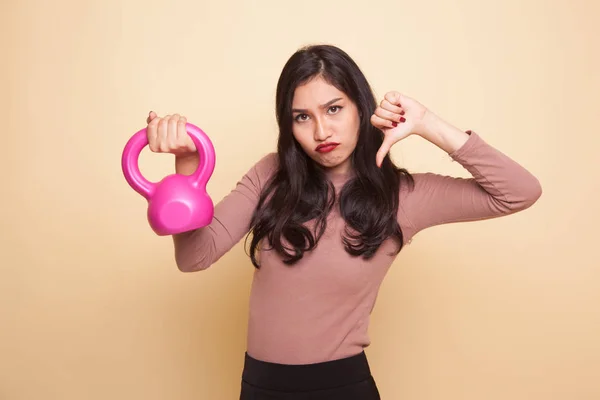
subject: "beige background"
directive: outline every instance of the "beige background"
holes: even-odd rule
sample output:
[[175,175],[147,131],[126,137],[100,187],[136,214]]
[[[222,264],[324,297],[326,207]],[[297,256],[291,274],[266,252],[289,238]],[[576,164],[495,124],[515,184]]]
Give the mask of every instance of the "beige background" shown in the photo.
[[[146,202],[128,187],[120,171],[121,149],[132,134],[143,127],[148,111],[184,114],[211,136],[219,159],[208,190],[216,202],[229,192],[244,172],[265,153],[275,150],[274,89],[283,63],[301,44],[334,43],[349,52],[363,69],[380,99],[387,90],[399,90],[421,101],[459,127],[477,130],[485,139],[526,166],[541,180],[545,194],[532,209],[503,219],[438,227],[425,231],[399,256],[382,287],[370,329],[373,345],[367,350],[383,398],[408,400],[499,399],[589,400],[600,398],[600,263],[598,253],[599,198],[598,125],[600,7],[596,1],[377,1],[293,2],[271,1],[26,1],[1,2],[2,184],[0,260],[0,400],[161,399],[237,399],[245,341],[247,301],[252,270],[241,243],[205,273],[181,274],[174,264],[171,239],[154,235],[146,222]],[[431,144],[412,137],[391,149],[395,160],[413,170],[465,175],[464,170]],[[173,156],[152,154],[146,147],[139,162],[143,172],[153,181],[173,172]]]

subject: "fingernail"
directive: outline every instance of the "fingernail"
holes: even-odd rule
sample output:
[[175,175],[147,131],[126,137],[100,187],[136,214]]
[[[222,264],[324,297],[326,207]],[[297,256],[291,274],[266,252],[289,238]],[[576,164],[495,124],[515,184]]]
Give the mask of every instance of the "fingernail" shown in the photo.
[[397,123],[396,122],[392,122],[392,124],[395,128],[397,125]]
[[400,122],[404,122],[407,120],[403,117],[401,117],[400,120]]

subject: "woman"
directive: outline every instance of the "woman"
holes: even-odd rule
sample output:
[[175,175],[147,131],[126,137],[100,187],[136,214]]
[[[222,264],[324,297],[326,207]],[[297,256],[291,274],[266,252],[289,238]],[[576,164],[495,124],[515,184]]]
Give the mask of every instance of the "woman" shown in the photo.
[[[333,46],[320,45],[303,48],[294,53],[284,67],[277,86],[276,111],[279,128],[277,152],[266,155],[245,174],[232,191],[215,206],[214,219],[210,226],[173,236],[178,269],[187,272],[204,270],[217,261],[246,235],[251,236],[250,259],[256,268],[251,291],[247,346],[241,386],[241,399],[380,399],[364,350],[369,345],[368,324],[380,284],[398,252],[421,230],[439,224],[486,219],[511,214],[530,207],[541,196],[541,187],[537,179],[519,164],[489,145],[476,132],[459,130],[413,99],[391,90],[378,105],[366,79],[354,61],[343,51]],[[431,173],[412,174],[395,166],[388,153],[392,145],[410,135],[417,135],[438,146],[473,174],[471,179],[449,177]],[[199,164],[194,145],[185,131],[186,118],[176,114],[160,118],[152,111],[148,118],[148,138],[151,151],[175,153],[177,173],[191,174]]]

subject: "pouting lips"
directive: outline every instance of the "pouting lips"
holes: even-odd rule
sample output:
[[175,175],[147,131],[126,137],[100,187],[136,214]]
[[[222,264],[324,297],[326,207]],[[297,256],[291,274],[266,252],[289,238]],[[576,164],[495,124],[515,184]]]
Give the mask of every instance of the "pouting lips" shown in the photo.
[[316,151],[323,153],[325,153],[333,150],[339,145],[337,144],[331,144],[327,145],[318,147]]

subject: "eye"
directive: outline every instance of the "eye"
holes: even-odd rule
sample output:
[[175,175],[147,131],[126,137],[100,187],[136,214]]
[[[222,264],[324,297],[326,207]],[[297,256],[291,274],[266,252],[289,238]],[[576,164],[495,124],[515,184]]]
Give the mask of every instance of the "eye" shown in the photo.
[[299,114],[293,119],[298,122],[306,121],[308,117],[308,115],[306,114]]
[[340,106],[334,105],[336,106],[331,106],[329,109],[329,111],[336,110],[330,113],[335,114],[340,110],[343,108]]

